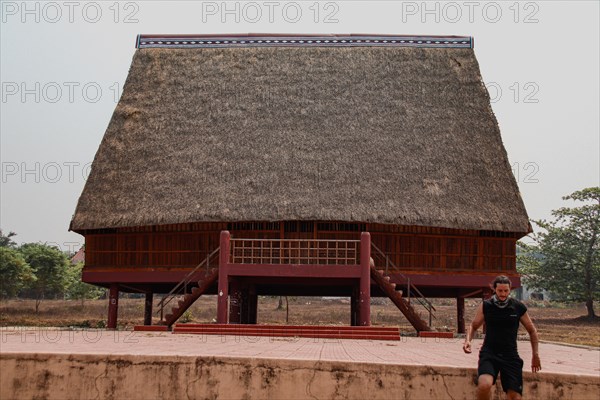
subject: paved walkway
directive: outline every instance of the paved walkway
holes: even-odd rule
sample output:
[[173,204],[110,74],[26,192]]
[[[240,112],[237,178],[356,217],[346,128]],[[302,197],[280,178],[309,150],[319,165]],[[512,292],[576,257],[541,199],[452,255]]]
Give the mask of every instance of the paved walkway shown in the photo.
[[[48,328],[0,328],[0,353],[38,353],[136,355],[147,355],[237,357],[300,360],[361,362],[387,364],[445,366],[475,368],[477,363],[477,352],[481,345],[481,339],[473,342],[474,353],[467,355],[462,350],[462,339],[444,339],[405,337],[400,341],[379,341],[336,339],[284,338],[174,334],[162,332],[105,331],[101,330],[77,330],[73,331]],[[545,343],[540,343],[543,372],[595,376],[600,377],[600,349],[585,348]],[[531,357],[531,349],[528,341],[522,341],[517,344],[527,372]]]

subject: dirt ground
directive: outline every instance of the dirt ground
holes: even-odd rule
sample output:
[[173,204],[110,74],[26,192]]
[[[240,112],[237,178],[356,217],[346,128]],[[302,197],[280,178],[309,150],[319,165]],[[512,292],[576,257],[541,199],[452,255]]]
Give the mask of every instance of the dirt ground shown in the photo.
[[[81,301],[46,300],[41,303],[39,313],[35,314],[35,302],[31,300],[1,300],[0,305],[0,326],[51,326],[89,328],[101,328],[105,326],[107,314],[107,300],[87,300],[82,307]],[[283,309],[278,309],[279,297],[259,297],[258,312],[258,322],[264,324],[323,325],[349,325],[350,315],[349,299],[342,298],[328,299],[313,297],[288,297],[289,310],[286,314],[286,301],[283,297]],[[529,303],[529,313],[540,334],[542,340],[547,341],[596,346],[600,347],[600,317],[591,322],[585,318],[586,310],[583,304],[574,304],[570,305],[546,303]],[[373,298],[371,312],[372,325],[387,326],[399,326],[403,335],[414,335],[415,331],[395,306],[387,299]],[[143,315],[144,299],[121,298],[119,302],[118,328],[127,329],[143,323]],[[202,296],[182,318],[180,322],[210,323],[215,321],[216,313],[216,296]],[[455,300],[434,300],[436,307],[435,317],[432,321],[434,329],[447,331],[456,331],[456,309]],[[480,301],[468,299],[465,303],[467,324],[469,324]],[[159,317],[155,312],[153,322],[159,322]],[[425,311],[421,308],[424,319],[429,318]],[[525,330],[521,327],[520,334],[526,336]],[[596,305],[596,313],[600,313],[600,305]],[[155,305],[160,299],[156,296]]]

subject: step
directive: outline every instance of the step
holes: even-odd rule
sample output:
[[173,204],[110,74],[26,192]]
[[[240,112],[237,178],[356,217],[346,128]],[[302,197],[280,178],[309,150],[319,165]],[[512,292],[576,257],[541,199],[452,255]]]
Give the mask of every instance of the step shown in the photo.
[[249,325],[249,326],[242,328],[233,328],[229,329],[220,327],[195,327],[175,326],[174,329],[180,331],[186,330],[203,331],[239,332],[244,331],[248,331],[268,333],[291,333],[293,334],[305,332],[324,334],[360,334],[358,335],[369,334],[396,335],[400,332],[398,329],[391,331],[381,331],[377,330],[369,331],[362,330],[348,331],[328,331],[304,329],[271,329],[267,330],[263,329],[256,329]]
[[169,327],[165,325],[138,325],[134,326],[134,331],[169,331]]
[[339,331],[369,331],[392,332],[398,332],[398,327],[374,326],[347,326],[317,325],[319,326],[311,325],[286,325],[240,324],[209,324],[180,323],[173,325],[176,327],[187,327],[202,328],[204,327],[230,329],[238,329],[250,327],[254,329],[270,330],[275,329],[282,329],[291,330],[295,329],[300,330]]
[[399,330],[395,328],[395,332],[369,332],[363,329],[355,332],[345,332],[298,330],[288,330],[284,329],[271,331],[262,329],[253,329],[251,325],[245,325],[249,328],[241,329],[224,329],[221,327],[206,327],[202,328],[182,327],[183,324],[178,324],[173,331],[174,334],[195,334],[218,335],[245,336],[278,337],[304,337],[330,339],[351,339],[374,340],[400,340]]
[[419,337],[442,338],[454,338],[454,332],[447,332],[427,331],[420,331],[418,335]]
[[208,331],[197,332],[193,331],[173,331],[173,334],[190,334],[213,335],[245,336],[268,337],[301,337],[308,338],[331,339],[342,339],[365,340],[389,340],[400,341],[400,335],[353,334],[338,335],[332,334],[321,334],[301,333],[297,334],[287,333],[278,334],[276,335],[264,332],[249,332],[227,333],[216,331],[212,332]]
[[[403,292],[401,290],[399,291],[395,291],[395,290],[391,293],[395,298],[399,299],[403,298],[402,296]],[[389,295],[387,296],[391,298]]]
[[319,338],[342,339],[385,340],[400,340],[400,333],[397,327],[346,326],[309,326],[261,325],[239,324],[176,324],[173,329],[173,333],[180,334],[232,335],[237,336],[293,337],[304,337]]
[[370,332],[360,331],[334,331],[300,330],[288,330],[284,329],[278,330],[267,330],[247,328],[245,329],[234,329],[212,328],[197,328],[175,327],[174,332],[210,333],[235,334],[245,334],[249,335],[256,334],[262,334],[275,336],[288,335],[292,336],[308,334],[315,335],[323,335],[335,337],[346,335],[356,336],[367,335],[390,336],[399,336],[399,330],[392,332],[388,332],[374,331]]

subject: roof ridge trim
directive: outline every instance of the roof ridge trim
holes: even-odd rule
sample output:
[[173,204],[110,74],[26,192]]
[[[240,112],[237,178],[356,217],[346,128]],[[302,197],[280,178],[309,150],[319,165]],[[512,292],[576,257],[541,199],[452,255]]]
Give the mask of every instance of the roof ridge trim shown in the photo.
[[136,48],[226,48],[251,47],[381,47],[408,47],[431,48],[473,48],[474,41],[471,36],[419,36],[397,35],[284,35],[277,34],[227,35],[149,35],[139,34],[136,41]]

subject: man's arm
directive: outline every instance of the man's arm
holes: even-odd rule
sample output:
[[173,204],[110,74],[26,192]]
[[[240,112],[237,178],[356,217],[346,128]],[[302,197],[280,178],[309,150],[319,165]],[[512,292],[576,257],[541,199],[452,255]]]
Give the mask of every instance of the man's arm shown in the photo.
[[466,337],[463,345],[463,349],[465,353],[471,353],[472,351],[471,346],[471,342],[478,328],[482,326],[484,322],[483,303],[479,305],[476,314],[471,324],[468,328]]
[[541,363],[539,355],[539,350],[538,348],[539,340],[537,331],[534,325],[527,312],[520,318],[520,321],[523,325],[527,331],[529,335],[532,349],[532,360],[531,364],[532,372],[537,372],[541,370]]

